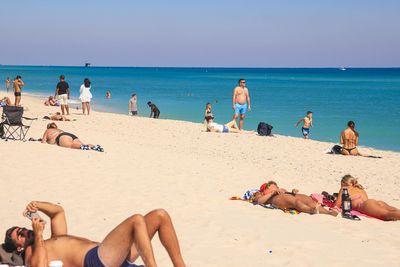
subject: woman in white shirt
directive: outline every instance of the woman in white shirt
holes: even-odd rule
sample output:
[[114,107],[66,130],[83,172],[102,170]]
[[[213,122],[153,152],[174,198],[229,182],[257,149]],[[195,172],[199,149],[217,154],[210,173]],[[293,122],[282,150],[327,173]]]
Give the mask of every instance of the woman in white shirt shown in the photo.
[[90,88],[91,83],[89,79],[85,78],[83,83],[80,88],[80,95],[79,97],[82,103],[82,108],[84,116],[87,110],[87,115],[89,115],[90,111],[90,103],[92,96],[91,91],[90,93],[91,86]]

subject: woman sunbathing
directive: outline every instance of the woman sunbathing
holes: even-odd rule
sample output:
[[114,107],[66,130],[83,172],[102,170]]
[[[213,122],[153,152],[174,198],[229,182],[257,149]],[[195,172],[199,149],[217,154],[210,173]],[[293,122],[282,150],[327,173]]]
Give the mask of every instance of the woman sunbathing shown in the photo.
[[104,150],[100,145],[86,144],[82,143],[78,138],[78,137],[73,134],[64,131],[60,129],[59,130],[57,126],[54,122],[47,125],[47,129],[43,135],[42,141],[40,142],[44,143],[53,144],[57,144],[58,146],[67,148],[76,149],[88,150],[90,149],[95,150],[100,152],[104,152]]
[[229,133],[252,133],[249,131],[239,130],[238,126],[235,120],[233,120],[223,125],[216,123],[212,120],[215,118],[211,115],[210,115],[206,117],[207,125],[206,123],[206,128],[207,132]]
[[63,115],[62,116],[60,112],[56,112],[56,114],[48,116],[44,116],[43,119],[58,121],[70,121],[70,119],[66,118],[67,117]]
[[345,175],[341,181],[341,186],[336,203],[336,207],[341,207],[342,201],[342,194],[343,188],[347,188],[352,201],[352,209],[372,217],[387,221],[396,220],[400,220],[400,209],[390,206],[386,203],[382,201],[373,199],[369,199],[367,194],[362,185],[359,184],[356,178],[355,178],[350,175]]
[[327,210],[318,204],[309,196],[302,194],[298,194],[298,189],[293,189],[292,192],[288,192],[283,188],[279,188],[274,181],[270,181],[260,186],[260,191],[255,194],[253,200],[254,201],[259,204],[271,204],[281,209],[294,209],[301,212],[312,214],[326,214],[334,216],[337,216],[337,212],[333,210]]

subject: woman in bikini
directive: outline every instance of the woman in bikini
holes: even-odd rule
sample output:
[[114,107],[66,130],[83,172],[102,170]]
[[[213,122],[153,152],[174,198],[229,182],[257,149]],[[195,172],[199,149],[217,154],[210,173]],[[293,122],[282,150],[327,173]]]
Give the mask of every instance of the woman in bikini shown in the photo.
[[344,145],[343,146],[341,151],[342,155],[348,155],[359,156],[361,155],[358,150],[357,148],[359,136],[358,132],[355,129],[355,124],[353,121],[349,121],[347,125],[349,126],[346,130],[342,131],[340,138],[340,143]]
[[400,209],[390,206],[386,203],[382,201],[373,199],[369,199],[367,194],[362,185],[358,183],[357,179],[349,175],[345,175],[341,181],[341,186],[336,204],[337,207],[341,207],[342,201],[342,194],[343,188],[347,188],[352,201],[352,209],[353,209],[369,216],[377,218],[382,220],[389,221],[400,220]]
[[259,204],[271,204],[281,209],[294,209],[301,212],[312,214],[325,214],[335,216],[337,216],[337,212],[333,210],[328,210],[324,208],[318,204],[309,196],[302,194],[298,194],[298,189],[293,189],[292,192],[288,192],[283,188],[279,188],[275,181],[270,181],[260,186],[260,192],[255,193],[253,200]]
[[99,145],[87,144],[82,143],[77,136],[59,129],[55,123],[50,123],[47,125],[47,129],[43,135],[42,141],[40,142],[44,143],[53,144],[57,144],[58,146],[67,148],[76,149],[88,150],[90,149],[102,152],[105,150]]

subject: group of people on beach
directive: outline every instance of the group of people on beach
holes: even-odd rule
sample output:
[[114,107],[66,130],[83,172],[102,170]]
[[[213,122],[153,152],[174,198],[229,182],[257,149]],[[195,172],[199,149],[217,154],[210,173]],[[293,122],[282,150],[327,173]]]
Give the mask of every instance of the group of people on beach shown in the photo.
[[352,209],[368,216],[387,221],[400,220],[400,209],[393,207],[382,201],[373,199],[369,199],[367,194],[362,185],[358,183],[357,179],[350,175],[344,175],[341,181],[341,186],[339,192],[335,198],[332,194],[331,197],[334,199],[330,199],[334,205],[329,209],[323,206],[310,196],[299,193],[299,189],[293,189],[290,191],[279,187],[277,183],[273,181],[269,181],[261,185],[259,190],[253,192],[250,198],[253,203],[262,204],[270,204],[277,208],[285,210],[292,209],[302,212],[312,214],[325,214],[337,216],[342,205],[342,194],[345,187],[348,191],[351,199]]

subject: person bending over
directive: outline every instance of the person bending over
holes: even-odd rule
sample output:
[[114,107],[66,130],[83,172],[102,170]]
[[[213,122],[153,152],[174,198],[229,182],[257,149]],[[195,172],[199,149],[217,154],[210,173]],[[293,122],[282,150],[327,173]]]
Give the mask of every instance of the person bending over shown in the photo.
[[147,101],[147,103],[151,110],[150,117],[151,119],[151,117],[155,118],[159,118],[160,114],[160,110],[158,109],[156,105],[149,101],[148,103]]
[[32,220],[32,230],[16,226],[10,228],[6,231],[5,242],[8,251],[25,251],[25,265],[33,267],[48,266],[49,262],[56,259],[62,261],[64,267],[103,267],[107,266],[114,267],[120,266],[127,267],[133,266],[137,258],[141,257],[146,267],[156,266],[151,240],[157,232],[161,241],[168,253],[174,266],[179,267],[185,266],[181,253],[178,241],[171,218],[165,210],[161,209],[153,210],[144,216],[136,214],[127,218],[109,233],[101,243],[89,240],[85,238],[68,235],[66,218],[64,210],[61,206],[47,202],[33,201],[27,205],[25,213],[42,212],[50,218],[51,235],[50,239],[44,239],[43,234],[45,223],[42,219],[35,216]]
[[288,193],[285,188],[279,188],[276,182],[270,181],[260,186],[260,191],[255,193],[253,201],[259,204],[271,204],[281,209],[294,209],[301,212],[312,214],[325,214],[335,216],[339,215],[336,211],[332,210],[328,210],[321,206],[317,203],[309,196],[302,194],[298,194],[299,190],[295,189]]
[[56,144],[61,147],[76,149],[88,150],[90,149],[95,150],[100,152],[104,152],[104,149],[100,145],[86,144],[80,141],[78,137],[71,133],[65,132],[59,128],[54,122],[47,125],[47,130],[44,132],[41,143]]
[[352,202],[352,209],[353,209],[369,216],[377,218],[383,220],[387,221],[391,221],[400,220],[400,209],[393,207],[382,201],[373,199],[369,199],[367,194],[362,185],[358,183],[357,179],[349,175],[345,175],[341,181],[341,186],[336,203],[336,206],[340,208],[342,203],[342,194],[343,188],[347,188]]

